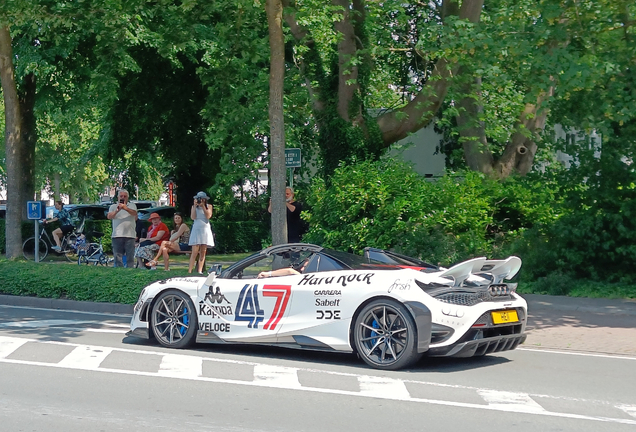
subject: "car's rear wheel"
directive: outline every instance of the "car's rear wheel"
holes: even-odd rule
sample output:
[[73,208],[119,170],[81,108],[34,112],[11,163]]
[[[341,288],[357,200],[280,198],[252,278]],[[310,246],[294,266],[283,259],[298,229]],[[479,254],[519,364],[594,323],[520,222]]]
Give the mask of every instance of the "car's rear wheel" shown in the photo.
[[193,342],[196,331],[197,323],[196,311],[192,302],[183,292],[173,289],[161,293],[155,302],[152,310],[151,325],[153,333],[157,340],[164,346],[172,348],[183,348],[189,345]]
[[409,366],[421,358],[422,354],[417,352],[417,335],[416,328],[413,318],[405,307],[396,301],[389,299],[378,299],[371,302],[362,309],[355,320],[353,336],[356,349],[358,353],[367,364],[375,368],[389,370],[394,370]]

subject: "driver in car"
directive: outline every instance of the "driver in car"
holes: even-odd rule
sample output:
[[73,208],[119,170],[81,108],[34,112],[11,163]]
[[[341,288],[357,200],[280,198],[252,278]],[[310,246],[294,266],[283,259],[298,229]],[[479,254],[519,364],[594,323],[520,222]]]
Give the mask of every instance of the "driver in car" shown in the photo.
[[258,274],[257,278],[264,278],[280,276],[292,275],[301,274],[309,262],[310,258],[306,258],[306,259],[295,265],[271,271],[263,271]]

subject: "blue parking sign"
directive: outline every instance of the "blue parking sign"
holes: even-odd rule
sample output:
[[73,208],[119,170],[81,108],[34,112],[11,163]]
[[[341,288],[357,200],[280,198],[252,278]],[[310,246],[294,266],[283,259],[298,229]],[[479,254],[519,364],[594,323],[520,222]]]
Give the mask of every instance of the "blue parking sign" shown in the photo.
[[[29,220],[38,220],[43,218],[43,207],[41,201],[27,201],[27,216]],[[45,214],[44,217],[45,219]]]

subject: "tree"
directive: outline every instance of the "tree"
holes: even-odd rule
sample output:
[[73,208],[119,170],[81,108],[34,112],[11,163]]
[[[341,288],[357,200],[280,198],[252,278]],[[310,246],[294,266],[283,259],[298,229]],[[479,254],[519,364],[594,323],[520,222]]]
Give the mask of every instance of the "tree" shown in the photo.
[[[387,147],[433,121],[445,126],[461,147],[468,168],[502,179],[514,173],[524,175],[530,171],[544,130],[550,120],[550,109],[558,99],[589,86],[589,58],[581,50],[581,40],[591,40],[584,34],[604,32],[620,20],[617,14],[630,15],[630,6],[605,2],[564,3],[553,0],[530,1],[522,0],[443,0],[428,3],[399,1],[369,2],[362,0],[334,0],[327,6],[314,0],[285,0],[285,19],[295,40],[294,63],[305,77],[320,135],[319,140],[327,175],[342,161],[376,158]],[[378,117],[369,116],[374,109]]]
[[[317,3],[285,0],[286,11],[285,18],[297,44],[299,70],[307,77],[307,86],[312,98],[314,111],[321,134],[319,140],[326,175],[330,174],[340,162],[370,157],[377,158],[383,149],[425,126],[433,119],[442,103],[459,65],[457,61],[444,55],[452,51],[437,50],[431,54],[431,60],[419,63],[425,70],[421,77],[413,76],[413,85],[407,83],[407,87],[420,87],[401,106],[385,112],[373,120],[367,112],[367,94],[375,84],[371,75],[378,52],[387,58],[393,48],[379,45],[383,43],[389,44],[403,27],[408,29],[402,34],[411,46],[404,49],[415,53],[420,35],[408,14],[412,12],[418,20],[418,9],[430,9],[430,6],[403,5],[403,2],[388,2],[376,5],[359,0],[333,0],[330,7],[324,8],[322,1]],[[465,0],[461,5],[451,0],[445,0],[425,18],[439,28],[452,17],[476,23],[482,11],[483,0]],[[388,12],[390,22],[379,23],[378,17]],[[319,20],[313,19],[317,7],[325,10]],[[333,34],[327,26],[333,21]],[[385,78],[396,76],[388,73]],[[407,71],[413,65],[406,64]]]
[[6,252],[7,258],[15,258],[21,255],[22,238],[21,232],[22,210],[26,211],[26,201],[21,181],[24,176],[26,138],[23,131],[23,120],[14,72],[13,61],[12,39],[8,25],[3,25],[0,29],[0,78],[5,104],[5,148],[7,164],[7,201],[6,224]]
[[270,54],[270,102],[269,107],[270,131],[270,157],[272,208],[272,239],[274,245],[287,243],[287,232],[285,194],[285,138],[283,106],[283,95],[285,64],[284,41],[282,22],[282,15],[283,9],[281,0],[266,0],[266,7],[269,32]]

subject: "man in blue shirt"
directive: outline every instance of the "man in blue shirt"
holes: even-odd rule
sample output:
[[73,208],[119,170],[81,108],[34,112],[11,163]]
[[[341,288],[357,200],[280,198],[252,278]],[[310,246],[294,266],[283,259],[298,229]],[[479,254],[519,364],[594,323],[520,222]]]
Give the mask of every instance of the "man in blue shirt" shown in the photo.
[[70,216],[68,211],[64,210],[62,201],[56,201],[55,206],[58,211],[57,216],[51,219],[44,221],[44,224],[60,220],[60,227],[56,229],[52,232],[54,241],[55,241],[56,245],[51,248],[59,253],[61,250],[61,239],[67,234],[73,231],[74,227],[71,221]]

